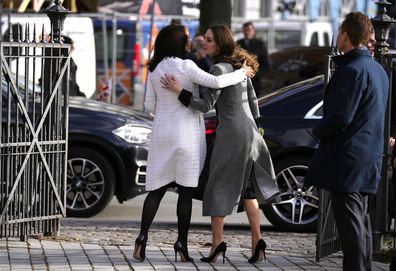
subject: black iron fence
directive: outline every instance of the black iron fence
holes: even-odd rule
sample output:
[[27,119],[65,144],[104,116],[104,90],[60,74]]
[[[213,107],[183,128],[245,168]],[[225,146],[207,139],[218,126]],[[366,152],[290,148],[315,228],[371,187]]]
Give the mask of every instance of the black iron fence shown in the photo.
[[28,235],[35,234],[51,235],[57,232],[59,228],[59,218],[66,216],[65,202],[66,192],[68,121],[68,82],[68,70],[70,58],[70,46],[62,44],[59,33],[52,29],[52,33],[58,34],[46,37],[43,31],[37,31],[35,26],[25,25],[10,29],[7,41],[0,43],[0,52],[1,70],[0,77],[2,94],[0,100],[1,109],[0,113],[2,124],[0,131],[0,238],[19,236],[21,240],[25,240]]

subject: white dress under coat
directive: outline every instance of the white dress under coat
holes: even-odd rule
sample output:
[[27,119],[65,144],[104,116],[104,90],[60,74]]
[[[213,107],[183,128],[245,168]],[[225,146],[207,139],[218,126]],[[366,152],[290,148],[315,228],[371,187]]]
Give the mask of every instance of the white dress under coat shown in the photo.
[[232,73],[225,74],[220,76],[215,76],[203,71],[191,60],[185,60],[174,57],[169,57],[161,61],[157,66],[154,71],[149,73],[144,105],[147,110],[155,114],[150,141],[147,165],[146,186],[147,191],[155,190],[175,181],[178,184],[187,187],[197,187],[199,176],[204,164],[206,152],[205,129],[205,125],[202,113],[186,107],[178,101],[178,94],[162,88],[160,79],[165,73],[174,75],[180,83],[183,88],[192,92],[194,96],[199,97],[199,90],[198,85],[207,86],[211,88],[221,88],[241,82],[246,78],[244,70],[240,69]]

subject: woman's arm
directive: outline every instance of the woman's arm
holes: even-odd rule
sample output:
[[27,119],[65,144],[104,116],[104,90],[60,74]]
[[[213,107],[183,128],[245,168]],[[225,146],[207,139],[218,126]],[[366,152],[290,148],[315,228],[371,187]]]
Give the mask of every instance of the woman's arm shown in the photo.
[[191,81],[199,85],[200,85],[215,89],[223,88],[229,86],[234,85],[246,79],[246,76],[250,77],[254,75],[252,69],[244,63],[243,67],[231,73],[223,74],[216,76],[213,74],[208,73],[200,69],[195,63],[188,59],[186,65],[187,73],[189,76]]
[[155,113],[156,103],[156,93],[154,89],[153,85],[150,79],[150,73],[149,73],[147,81],[147,87],[145,97],[144,105],[146,110],[150,112]]
[[[209,89],[200,85],[200,93],[202,98],[197,97],[193,96],[191,92],[187,90],[183,89],[178,81],[174,76],[170,75],[166,75],[160,79],[162,84],[163,84],[163,88],[170,90],[179,94],[178,98],[181,103],[187,107],[190,107],[201,112],[205,113],[212,109],[218,98],[222,89]],[[215,75],[222,75],[222,70],[217,66],[211,66],[210,72]]]

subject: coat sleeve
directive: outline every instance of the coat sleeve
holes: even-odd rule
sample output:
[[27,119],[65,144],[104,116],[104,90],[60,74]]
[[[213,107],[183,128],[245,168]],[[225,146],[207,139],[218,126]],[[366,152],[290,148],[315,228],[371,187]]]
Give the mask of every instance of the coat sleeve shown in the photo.
[[247,83],[247,89],[249,105],[251,111],[254,119],[257,120],[259,117],[260,119],[260,115],[257,99],[253,85],[250,79],[251,78],[248,78]]
[[[213,108],[220,94],[221,90],[220,88],[214,89],[209,89],[206,87],[200,86],[200,94],[201,98],[193,96],[192,93],[187,90],[183,89],[178,98],[181,103],[187,107],[190,107],[201,112],[205,113],[209,111],[209,110]],[[211,67],[210,72],[214,75],[221,75],[222,71],[220,67],[215,65]]]
[[145,95],[145,99],[144,104],[146,111],[153,113],[155,113],[156,103],[156,92],[155,92],[153,84],[152,85],[150,74],[149,75],[147,81],[147,87]]
[[347,70],[343,70],[343,72],[338,73],[331,87],[328,91],[326,102],[326,108],[322,121],[313,130],[314,135],[321,140],[325,140],[345,131],[354,118],[358,107],[362,97],[362,93],[366,88],[366,84],[365,80],[359,72],[351,68]]
[[223,74],[217,76],[214,74],[208,73],[200,69],[194,62],[190,60],[186,60],[186,65],[188,72],[191,81],[199,85],[200,85],[215,89],[224,88],[228,86],[234,85],[245,80],[246,76],[245,72],[243,68],[238,69],[231,73]]

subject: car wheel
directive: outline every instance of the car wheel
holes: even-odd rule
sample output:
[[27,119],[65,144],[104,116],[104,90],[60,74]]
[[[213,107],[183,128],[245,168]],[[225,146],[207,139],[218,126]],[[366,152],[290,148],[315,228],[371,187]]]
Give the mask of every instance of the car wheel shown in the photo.
[[80,147],[82,148],[71,148],[68,153],[67,180],[66,203],[68,216],[77,217],[90,217],[96,215],[105,208],[114,195],[115,187],[115,175],[109,162],[103,155],[98,152],[88,148]]
[[263,211],[268,220],[276,227],[284,230],[297,232],[306,231],[315,231],[319,210],[319,200],[317,188],[311,187],[305,187],[303,183],[308,167],[309,158],[297,156],[293,156],[279,161],[275,164],[275,168],[277,183],[281,193],[275,203],[263,207]]

